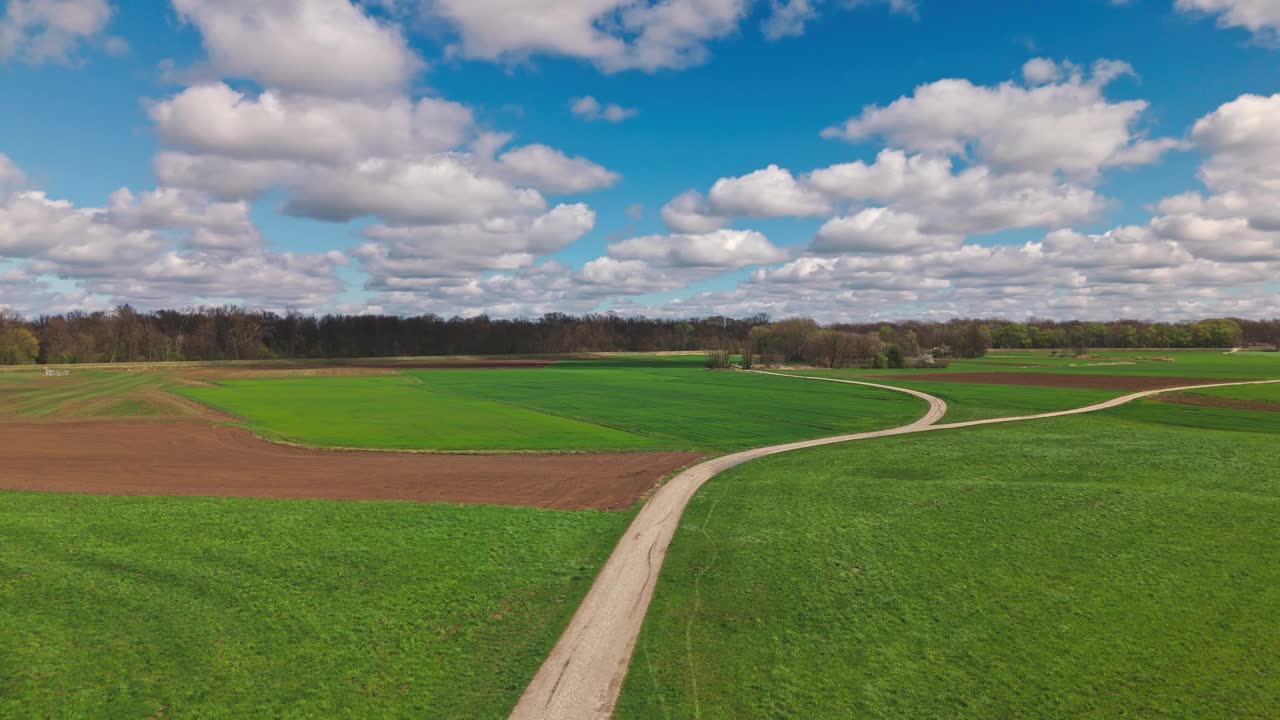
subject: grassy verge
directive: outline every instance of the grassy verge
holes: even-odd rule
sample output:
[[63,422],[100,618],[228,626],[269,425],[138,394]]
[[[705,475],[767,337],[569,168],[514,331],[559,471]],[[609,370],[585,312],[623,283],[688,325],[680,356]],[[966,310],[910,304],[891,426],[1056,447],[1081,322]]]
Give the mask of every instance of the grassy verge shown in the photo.
[[380,503],[84,496],[3,492],[0,496],[0,714],[4,718],[261,718],[503,718],[551,646],[629,518],[629,513],[559,512],[509,508]]
[[1273,718],[1280,679],[1272,670],[1280,663],[1280,565],[1280,477],[1272,471],[1280,455],[1276,435],[1185,427],[1165,423],[1179,408],[1152,403],[1097,415],[902,437],[801,451],[753,462],[713,479],[693,500],[673,543],[621,697],[617,718],[939,717]]

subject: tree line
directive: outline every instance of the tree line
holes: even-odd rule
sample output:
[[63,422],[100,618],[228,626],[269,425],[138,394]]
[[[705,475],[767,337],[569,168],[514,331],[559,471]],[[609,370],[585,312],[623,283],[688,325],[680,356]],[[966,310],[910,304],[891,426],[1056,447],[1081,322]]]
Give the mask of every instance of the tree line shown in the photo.
[[1175,323],[1156,323],[1133,320],[1103,322],[1034,320],[1019,322],[996,319],[956,319],[943,322],[917,321],[821,325],[808,317],[773,321],[764,313],[741,319],[722,317],[663,319],[597,314],[575,316],[553,313],[534,319],[498,319],[485,316],[465,317],[276,313],[233,306],[145,312],[123,305],[106,312],[76,312],[25,319],[0,311],[0,364],[287,359],[437,355],[549,354],[618,351],[645,352],[689,350],[720,350],[832,366],[873,364],[901,357],[903,363],[927,353],[939,357],[979,357],[991,348],[1065,349],[1158,347],[1179,348],[1267,345],[1280,349],[1280,320],[1214,319]]

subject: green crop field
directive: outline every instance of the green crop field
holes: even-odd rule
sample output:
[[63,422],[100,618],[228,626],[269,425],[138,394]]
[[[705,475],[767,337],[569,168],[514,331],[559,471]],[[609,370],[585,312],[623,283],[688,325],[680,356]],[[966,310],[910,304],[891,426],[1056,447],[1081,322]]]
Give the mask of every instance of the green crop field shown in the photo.
[[503,718],[551,646],[628,520],[630,514],[393,503],[94,496],[0,492],[0,704],[0,718],[32,718]]
[[[750,463],[712,479],[694,499],[671,546],[619,703],[617,718],[912,717],[1273,718],[1280,689],[1280,615],[1280,474],[1280,427],[1223,430],[1222,410],[1145,402],[1092,415],[903,436],[795,452]],[[1189,415],[1200,415],[1201,427],[1185,426]]]
[[861,370],[832,370],[810,369],[781,371],[789,375],[860,380],[919,390],[943,399],[949,406],[942,422],[959,422],[989,418],[1018,416],[1062,410],[1090,405],[1123,395],[1125,391],[1113,391],[1088,389],[926,381],[930,373],[939,371],[920,371],[922,381],[879,378]]
[[225,380],[212,387],[186,387],[179,391],[186,396],[246,419],[251,428],[265,436],[310,444],[352,447],[458,450],[732,450],[908,423],[923,412],[924,402],[892,391],[814,383],[790,379],[703,370],[700,357],[688,358],[622,358],[603,361],[567,362],[536,370],[408,370],[400,376]]
[[[1049,356],[1049,351],[1018,351],[994,350],[988,358],[956,361],[940,372],[1043,372],[1076,374],[1164,376],[1231,379],[1264,379],[1275,377],[1280,367],[1280,352],[1254,352],[1226,353],[1219,351],[1187,350],[1127,350],[1093,351],[1094,358],[1082,359]],[[1036,367],[1019,367],[1020,363]],[[1173,362],[1153,359],[1166,358]]]

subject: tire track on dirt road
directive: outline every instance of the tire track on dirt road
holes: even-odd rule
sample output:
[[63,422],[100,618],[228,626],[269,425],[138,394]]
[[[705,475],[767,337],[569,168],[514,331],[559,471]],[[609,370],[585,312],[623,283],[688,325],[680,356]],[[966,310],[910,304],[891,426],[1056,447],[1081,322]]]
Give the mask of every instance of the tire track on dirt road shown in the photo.
[[906,393],[928,401],[929,411],[911,424],[888,429],[795,442],[743,451],[709,460],[683,471],[661,487],[641,509],[607,561],[561,637],[513,709],[509,720],[606,720],[612,715],[667,549],[678,526],[682,512],[697,490],[714,475],[751,460],[802,448],[921,432],[1074,415],[1099,411],[1161,393],[1225,386],[1275,383],[1279,380],[1214,383],[1137,392],[1085,407],[1032,415],[938,424],[948,408],[942,399],[916,390],[877,383],[754,371],[759,374],[867,386]]

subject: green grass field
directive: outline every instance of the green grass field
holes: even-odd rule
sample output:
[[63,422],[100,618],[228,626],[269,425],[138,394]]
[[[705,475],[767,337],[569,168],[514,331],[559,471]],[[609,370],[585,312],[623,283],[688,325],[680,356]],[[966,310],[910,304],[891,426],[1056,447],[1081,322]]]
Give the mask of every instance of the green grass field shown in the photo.
[[[1143,401],[1096,415],[907,436],[792,453],[749,463],[714,479],[694,498],[673,544],[618,707],[618,718],[1037,717],[1263,718],[1280,695],[1280,623],[1280,476],[1280,414]],[[396,503],[92,496],[0,492],[0,717],[372,717],[503,718],[545,656],[632,514]],[[161,373],[82,370],[53,383],[34,373],[0,373],[0,418],[41,420],[182,414],[164,395],[175,391],[238,416],[267,437],[320,445],[461,450],[729,450],[904,424],[923,413],[923,402],[894,392],[794,379],[703,370],[700,357],[620,356],[535,370],[402,370],[393,375],[219,380],[213,388],[179,384]],[[1142,353],[1175,355],[1175,362],[1087,368],[1025,352],[1035,369],[967,362],[892,383],[940,395],[950,404],[947,422],[1087,406],[1121,392],[929,381],[936,372],[1090,372],[1223,378],[1280,377],[1280,354]],[[1280,385],[1196,391],[1219,397],[1280,400]],[[879,371],[799,372],[878,380]],[[1121,352],[1093,362],[1129,362]]]
[[782,371],[790,375],[862,380],[919,390],[943,399],[949,405],[942,422],[960,422],[973,420],[1034,414],[1086,406],[1126,394],[1122,391],[1113,391],[1085,389],[927,381],[928,375],[923,373],[921,381],[878,378],[860,370],[813,370]]
[[810,383],[784,378],[706,371],[697,357],[664,359],[633,358],[594,362],[568,362],[537,370],[403,370],[403,376],[226,380],[213,387],[186,387],[179,391],[186,396],[244,418],[252,429],[266,436],[309,444],[355,447],[457,450],[693,450],[724,451],[904,424],[923,413],[924,402],[893,391]]
[[503,719],[542,660],[626,524],[630,514],[393,503],[89,496],[0,492],[0,718],[416,718]]
[[[1217,410],[1145,402],[1093,415],[898,437],[795,452],[750,463],[712,479],[692,501],[671,547],[619,704],[617,718],[1145,718],[1273,718],[1280,693],[1280,615],[1280,474],[1280,439],[1274,432],[1221,430]],[[1202,427],[1185,427],[1186,413],[1200,415]]]
[[[988,358],[955,361],[940,372],[1038,372],[1111,375],[1136,375],[1236,379],[1263,379],[1275,377],[1280,369],[1280,352],[1244,352],[1229,354],[1219,351],[1183,350],[1128,350],[1090,351],[1097,358],[1083,359],[1049,356],[1049,351],[1021,351],[993,350]],[[1173,362],[1158,361],[1151,358],[1171,358]],[[1017,367],[1019,364],[1038,365],[1030,368]]]

